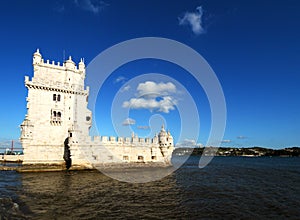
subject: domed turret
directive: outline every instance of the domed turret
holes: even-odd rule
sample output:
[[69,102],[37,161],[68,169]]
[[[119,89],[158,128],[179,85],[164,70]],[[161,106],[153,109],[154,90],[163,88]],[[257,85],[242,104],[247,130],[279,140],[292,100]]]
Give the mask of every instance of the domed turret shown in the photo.
[[167,133],[164,128],[164,125],[162,125],[160,133],[158,135],[159,143],[160,145],[164,145],[167,144]]
[[168,132],[167,132],[164,127],[164,126],[163,124],[160,132],[158,136],[158,140],[161,147],[167,147],[172,146],[174,145],[173,140],[173,138],[169,130]]
[[84,71],[85,69],[84,59],[81,58],[80,63],[79,61],[78,67],[79,71]]
[[161,128],[161,130],[159,134],[159,137],[162,137],[167,135],[167,133],[164,128],[164,123]]
[[37,50],[33,55],[33,64],[37,64],[41,63],[42,59],[42,55],[40,53],[38,48]]
[[75,69],[75,64],[73,60],[72,62],[72,58],[70,55],[69,58],[66,62],[65,60],[65,64],[66,68],[71,69]]

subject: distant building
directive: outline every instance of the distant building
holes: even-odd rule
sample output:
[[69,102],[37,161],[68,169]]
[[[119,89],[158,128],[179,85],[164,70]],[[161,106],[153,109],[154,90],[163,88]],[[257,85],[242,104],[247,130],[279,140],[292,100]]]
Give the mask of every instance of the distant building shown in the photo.
[[38,49],[33,55],[33,65],[34,75],[31,80],[25,75],[25,85],[28,89],[27,104],[27,113],[21,127],[21,135],[20,139],[24,150],[24,157],[23,164],[61,164],[66,163],[67,167],[74,166],[92,167],[98,165],[139,162],[150,163],[150,162],[169,165],[174,147],[173,138],[169,131],[166,132],[163,125],[159,134],[152,139],[146,138],[139,138],[133,134],[132,137],[115,137],[97,136],[93,138],[89,136],[89,130],[92,124],[92,113],[87,107],[88,102],[89,88],[84,86],[84,82],[86,74],[84,61],[81,59],[77,67],[71,57],[62,64],[42,60],[44,59]]

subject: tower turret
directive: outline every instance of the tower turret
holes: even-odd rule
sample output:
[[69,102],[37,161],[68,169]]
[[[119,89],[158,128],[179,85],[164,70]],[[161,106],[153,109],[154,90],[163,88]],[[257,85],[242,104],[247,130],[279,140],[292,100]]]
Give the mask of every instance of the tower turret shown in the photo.
[[85,70],[84,58],[83,60],[82,57],[78,65],[79,72],[80,71],[84,72]]
[[169,146],[173,146],[174,144],[173,138],[169,130],[168,129],[167,136],[167,141]]
[[65,67],[68,69],[75,69],[76,66],[75,65],[74,61],[73,61],[71,56],[68,57],[70,58],[66,61],[65,62]]
[[159,142],[159,144],[163,146],[167,144],[167,133],[164,128],[164,123],[161,128],[161,130],[158,136]]
[[33,55],[33,65],[36,64],[38,64],[42,62],[42,56],[39,51],[39,49],[37,49],[37,50]]

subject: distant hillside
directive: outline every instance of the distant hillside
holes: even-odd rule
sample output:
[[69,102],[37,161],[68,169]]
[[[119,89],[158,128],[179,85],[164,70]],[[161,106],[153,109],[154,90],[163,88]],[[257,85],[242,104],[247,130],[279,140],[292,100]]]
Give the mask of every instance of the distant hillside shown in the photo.
[[[213,155],[216,150],[217,150],[216,154],[214,155],[219,156],[272,156],[293,157],[299,157],[300,155],[300,147],[295,147],[280,149],[271,149],[259,147],[242,148],[224,147],[217,148],[213,147],[206,147],[207,151],[206,155]],[[187,154],[196,155],[202,155],[204,150],[204,148],[176,148],[173,153],[175,155],[189,155]]]

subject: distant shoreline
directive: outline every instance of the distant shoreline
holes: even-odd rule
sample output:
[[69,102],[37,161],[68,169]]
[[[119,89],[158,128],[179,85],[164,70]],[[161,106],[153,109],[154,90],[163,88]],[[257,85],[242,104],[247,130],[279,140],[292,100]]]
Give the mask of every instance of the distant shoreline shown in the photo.
[[300,147],[295,147],[280,149],[273,149],[258,147],[241,148],[227,147],[202,147],[200,148],[175,148],[173,154],[178,156],[183,155],[202,155],[205,148],[205,155],[210,156],[237,156],[254,157],[269,156],[290,157],[300,157]]

